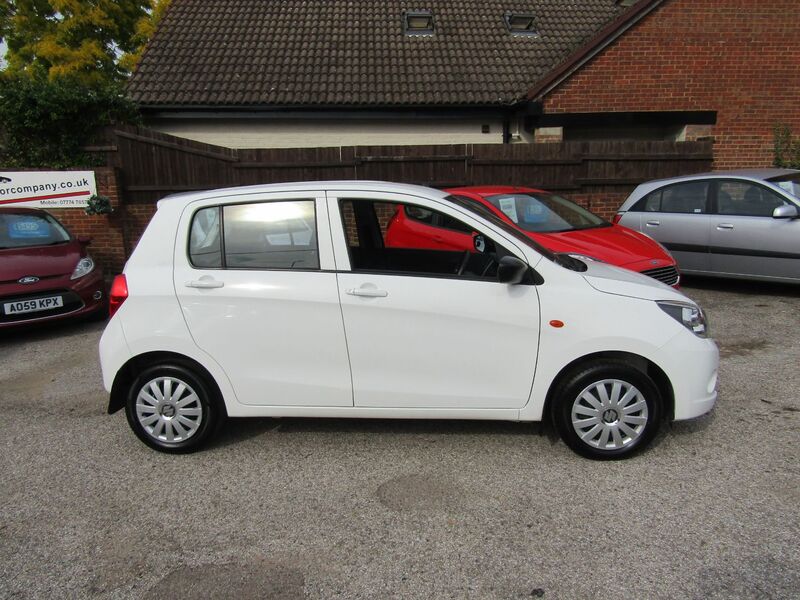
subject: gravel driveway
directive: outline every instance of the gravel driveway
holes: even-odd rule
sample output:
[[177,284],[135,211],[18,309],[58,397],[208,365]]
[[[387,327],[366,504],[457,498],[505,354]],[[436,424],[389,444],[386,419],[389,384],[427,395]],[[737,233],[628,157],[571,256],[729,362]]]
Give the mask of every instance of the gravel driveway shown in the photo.
[[272,419],[233,421],[209,450],[189,456],[165,456],[147,449],[129,430],[122,412],[108,417],[96,352],[102,324],[66,325],[0,336],[0,597],[199,598],[600,598],[796,598],[800,590],[800,474],[798,446],[800,417],[800,288],[696,279],[684,289],[705,307],[722,354],[720,399],[714,413],[696,421],[664,427],[652,448],[629,461],[602,463],[578,458],[545,427],[513,423]]

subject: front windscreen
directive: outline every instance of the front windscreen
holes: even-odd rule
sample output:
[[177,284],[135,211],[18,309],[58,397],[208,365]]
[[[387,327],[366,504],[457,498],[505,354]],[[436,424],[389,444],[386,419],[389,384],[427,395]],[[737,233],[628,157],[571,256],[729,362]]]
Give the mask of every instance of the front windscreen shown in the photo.
[[555,194],[529,192],[531,193],[514,193],[489,196],[486,199],[507,216],[511,221],[524,230],[535,233],[546,233],[561,232],[609,226],[609,223],[580,206]]
[[767,179],[772,183],[792,195],[796,198],[800,199],[800,173],[786,175]]
[[457,195],[450,195],[446,199],[461,207],[479,215],[481,217],[504,231],[517,240],[533,248],[540,254],[553,261],[555,254],[529,237],[516,228],[511,226],[506,222],[499,218],[480,202],[469,197]]
[[68,242],[70,238],[68,233],[58,221],[46,213],[8,212],[1,212],[0,217],[0,249],[19,248],[36,246],[51,245]]

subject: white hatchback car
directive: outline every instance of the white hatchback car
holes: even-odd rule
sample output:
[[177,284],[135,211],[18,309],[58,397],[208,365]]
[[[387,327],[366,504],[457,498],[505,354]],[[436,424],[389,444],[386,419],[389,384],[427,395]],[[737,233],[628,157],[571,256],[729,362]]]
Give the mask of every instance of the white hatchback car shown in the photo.
[[[718,349],[707,336],[703,311],[684,295],[652,278],[608,265],[551,253],[497,217],[456,196],[423,187],[377,182],[344,181],[267,185],[184,194],[163,199],[123,272],[114,282],[110,299],[113,315],[99,343],[104,383],[110,395],[109,414],[124,408],[134,433],[153,449],[170,452],[193,451],[209,440],[227,416],[477,419],[537,421],[550,417],[569,447],[589,458],[621,458],[646,445],[664,418],[686,420],[709,412],[717,397]],[[415,248],[390,248],[383,243],[387,224],[399,208],[422,208],[474,235],[474,251],[456,252],[439,249],[431,227],[421,232]]]

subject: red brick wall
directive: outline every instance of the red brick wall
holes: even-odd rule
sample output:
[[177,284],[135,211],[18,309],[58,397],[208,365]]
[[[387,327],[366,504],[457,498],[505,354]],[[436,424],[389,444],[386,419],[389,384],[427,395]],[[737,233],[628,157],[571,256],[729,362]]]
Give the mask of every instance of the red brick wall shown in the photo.
[[545,113],[630,111],[717,110],[717,123],[712,130],[715,137],[715,168],[770,166],[773,158],[773,126],[779,122],[788,124],[796,134],[800,133],[800,18],[798,0],[770,0],[762,3],[749,0],[667,0],[543,100]]
[[120,272],[126,259],[125,252],[125,211],[120,201],[120,194],[116,169],[108,167],[94,168],[98,194],[108,196],[111,200],[114,211],[111,215],[86,215],[82,208],[59,209],[47,209],[67,227],[75,237],[92,237],[89,253],[103,269],[107,277]]

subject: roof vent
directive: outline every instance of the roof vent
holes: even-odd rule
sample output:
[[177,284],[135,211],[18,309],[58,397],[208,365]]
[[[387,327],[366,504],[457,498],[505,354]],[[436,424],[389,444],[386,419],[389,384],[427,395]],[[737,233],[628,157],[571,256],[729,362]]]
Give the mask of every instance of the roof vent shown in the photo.
[[406,35],[434,35],[434,19],[431,10],[422,10],[420,11],[408,11],[403,14],[404,31]]
[[517,35],[538,35],[538,32],[535,28],[535,19],[533,13],[513,13],[509,12],[504,15],[505,23],[510,33]]

